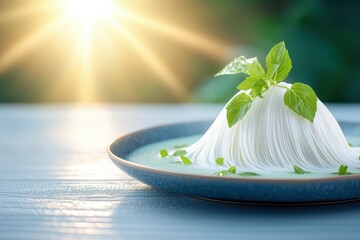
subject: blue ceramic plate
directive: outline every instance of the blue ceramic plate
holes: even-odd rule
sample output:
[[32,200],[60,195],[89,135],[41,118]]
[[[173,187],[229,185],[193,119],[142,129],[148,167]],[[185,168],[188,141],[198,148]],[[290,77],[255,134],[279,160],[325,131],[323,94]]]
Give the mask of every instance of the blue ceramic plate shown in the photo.
[[[182,172],[170,171],[158,168],[152,167],[129,160],[129,156],[135,151],[143,146],[161,141],[202,134],[207,130],[211,123],[207,121],[205,122],[197,122],[166,125],[147,129],[130,134],[120,138],[109,145],[108,149],[108,153],[113,162],[123,171],[144,183],[159,189],[170,192],[202,198],[221,201],[236,202],[284,204],[301,204],[320,203],[339,202],[360,199],[360,174],[355,174],[343,176],[334,175],[330,175],[326,177],[289,178],[267,178],[231,177],[196,174],[189,174]],[[341,127],[348,138],[360,138],[360,123],[340,122]]]

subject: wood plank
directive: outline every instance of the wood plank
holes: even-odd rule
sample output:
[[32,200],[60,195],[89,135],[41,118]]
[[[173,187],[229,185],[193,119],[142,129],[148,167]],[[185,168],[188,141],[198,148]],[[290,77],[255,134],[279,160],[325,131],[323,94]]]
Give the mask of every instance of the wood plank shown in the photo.
[[[106,148],[108,143],[123,134],[143,128],[166,123],[213,119],[222,107],[218,105],[131,105],[0,105],[0,239],[122,239],[195,239],[199,238],[208,239],[246,238],[251,239],[290,239],[307,239],[358,239],[360,232],[360,202],[354,203],[312,207],[278,207],[233,205],[209,202],[185,196],[180,196],[155,190],[131,178],[115,167],[107,157]],[[360,121],[360,105],[332,105],[331,108],[337,117],[344,120]]]

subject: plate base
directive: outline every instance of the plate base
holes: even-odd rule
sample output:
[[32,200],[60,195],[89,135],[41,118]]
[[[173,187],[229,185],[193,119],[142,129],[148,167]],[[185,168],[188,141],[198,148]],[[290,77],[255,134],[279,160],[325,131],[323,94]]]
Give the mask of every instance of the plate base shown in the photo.
[[243,201],[235,201],[219,199],[214,199],[195,196],[189,196],[191,197],[202,200],[214,202],[230,204],[240,205],[244,205],[265,206],[314,206],[325,205],[342,204],[354,202],[359,202],[360,198],[343,200],[333,201],[313,202],[293,202],[295,203],[287,202],[283,202],[285,203],[279,202],[259,202],[253,201],[249,202]]

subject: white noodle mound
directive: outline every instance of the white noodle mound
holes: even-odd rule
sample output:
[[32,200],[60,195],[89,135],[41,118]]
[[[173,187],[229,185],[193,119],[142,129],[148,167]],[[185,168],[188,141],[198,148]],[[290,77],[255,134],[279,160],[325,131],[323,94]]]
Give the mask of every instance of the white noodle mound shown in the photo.
[[[219,157],[224,157],[224,167],[235,166],[241,170],[264,171],[291,170],[296,165],[306,170],[319,171],[332,169],[336,171],[342,163],[350,167],[360,167],[359,154],[359,149],[350,147],[344,135],[335,118],[321,101],[317,100],[317,112],[313,123],[298,115],[286,106],[283,99],[286,89],[273,86],[265,93],[264,98],[255,98],[250,109],[243,118],[231,128],[228,127],[225,107],[220,113],[212,125],[200,140],[187,148],[187,155],[193,162],[205,167],[217,166],[215,160]],[[287,86],[291,84],[281,83]]]

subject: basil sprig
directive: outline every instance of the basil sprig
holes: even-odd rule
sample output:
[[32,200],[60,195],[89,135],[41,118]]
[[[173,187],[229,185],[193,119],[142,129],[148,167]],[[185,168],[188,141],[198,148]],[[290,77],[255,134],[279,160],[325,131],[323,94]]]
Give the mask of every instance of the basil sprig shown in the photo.
[[279,85],[288,75],[292,67],[292,62],[290,58],[284,42],[282,41],[274,46],[267,55],[266,60],[266,72],[256,57],[248,59],[242,55],[231,62],[221,71],[214,76],[243,73],[249,76],[237,86],[238,89],[244,91],[232,98],[227,107],[227,119],[229,127],[231,127],[244,117],[251,107],[252,101],[257,97],[262,98],[264,94],[269,88],[271,86],[275,86],[288,89],[287,90],[284,96],[284,104],[297,114],[313,123],[317,109],[317,96],[311,87],[305,84],[298,82],[293,84],[290,88],[285,86]]

